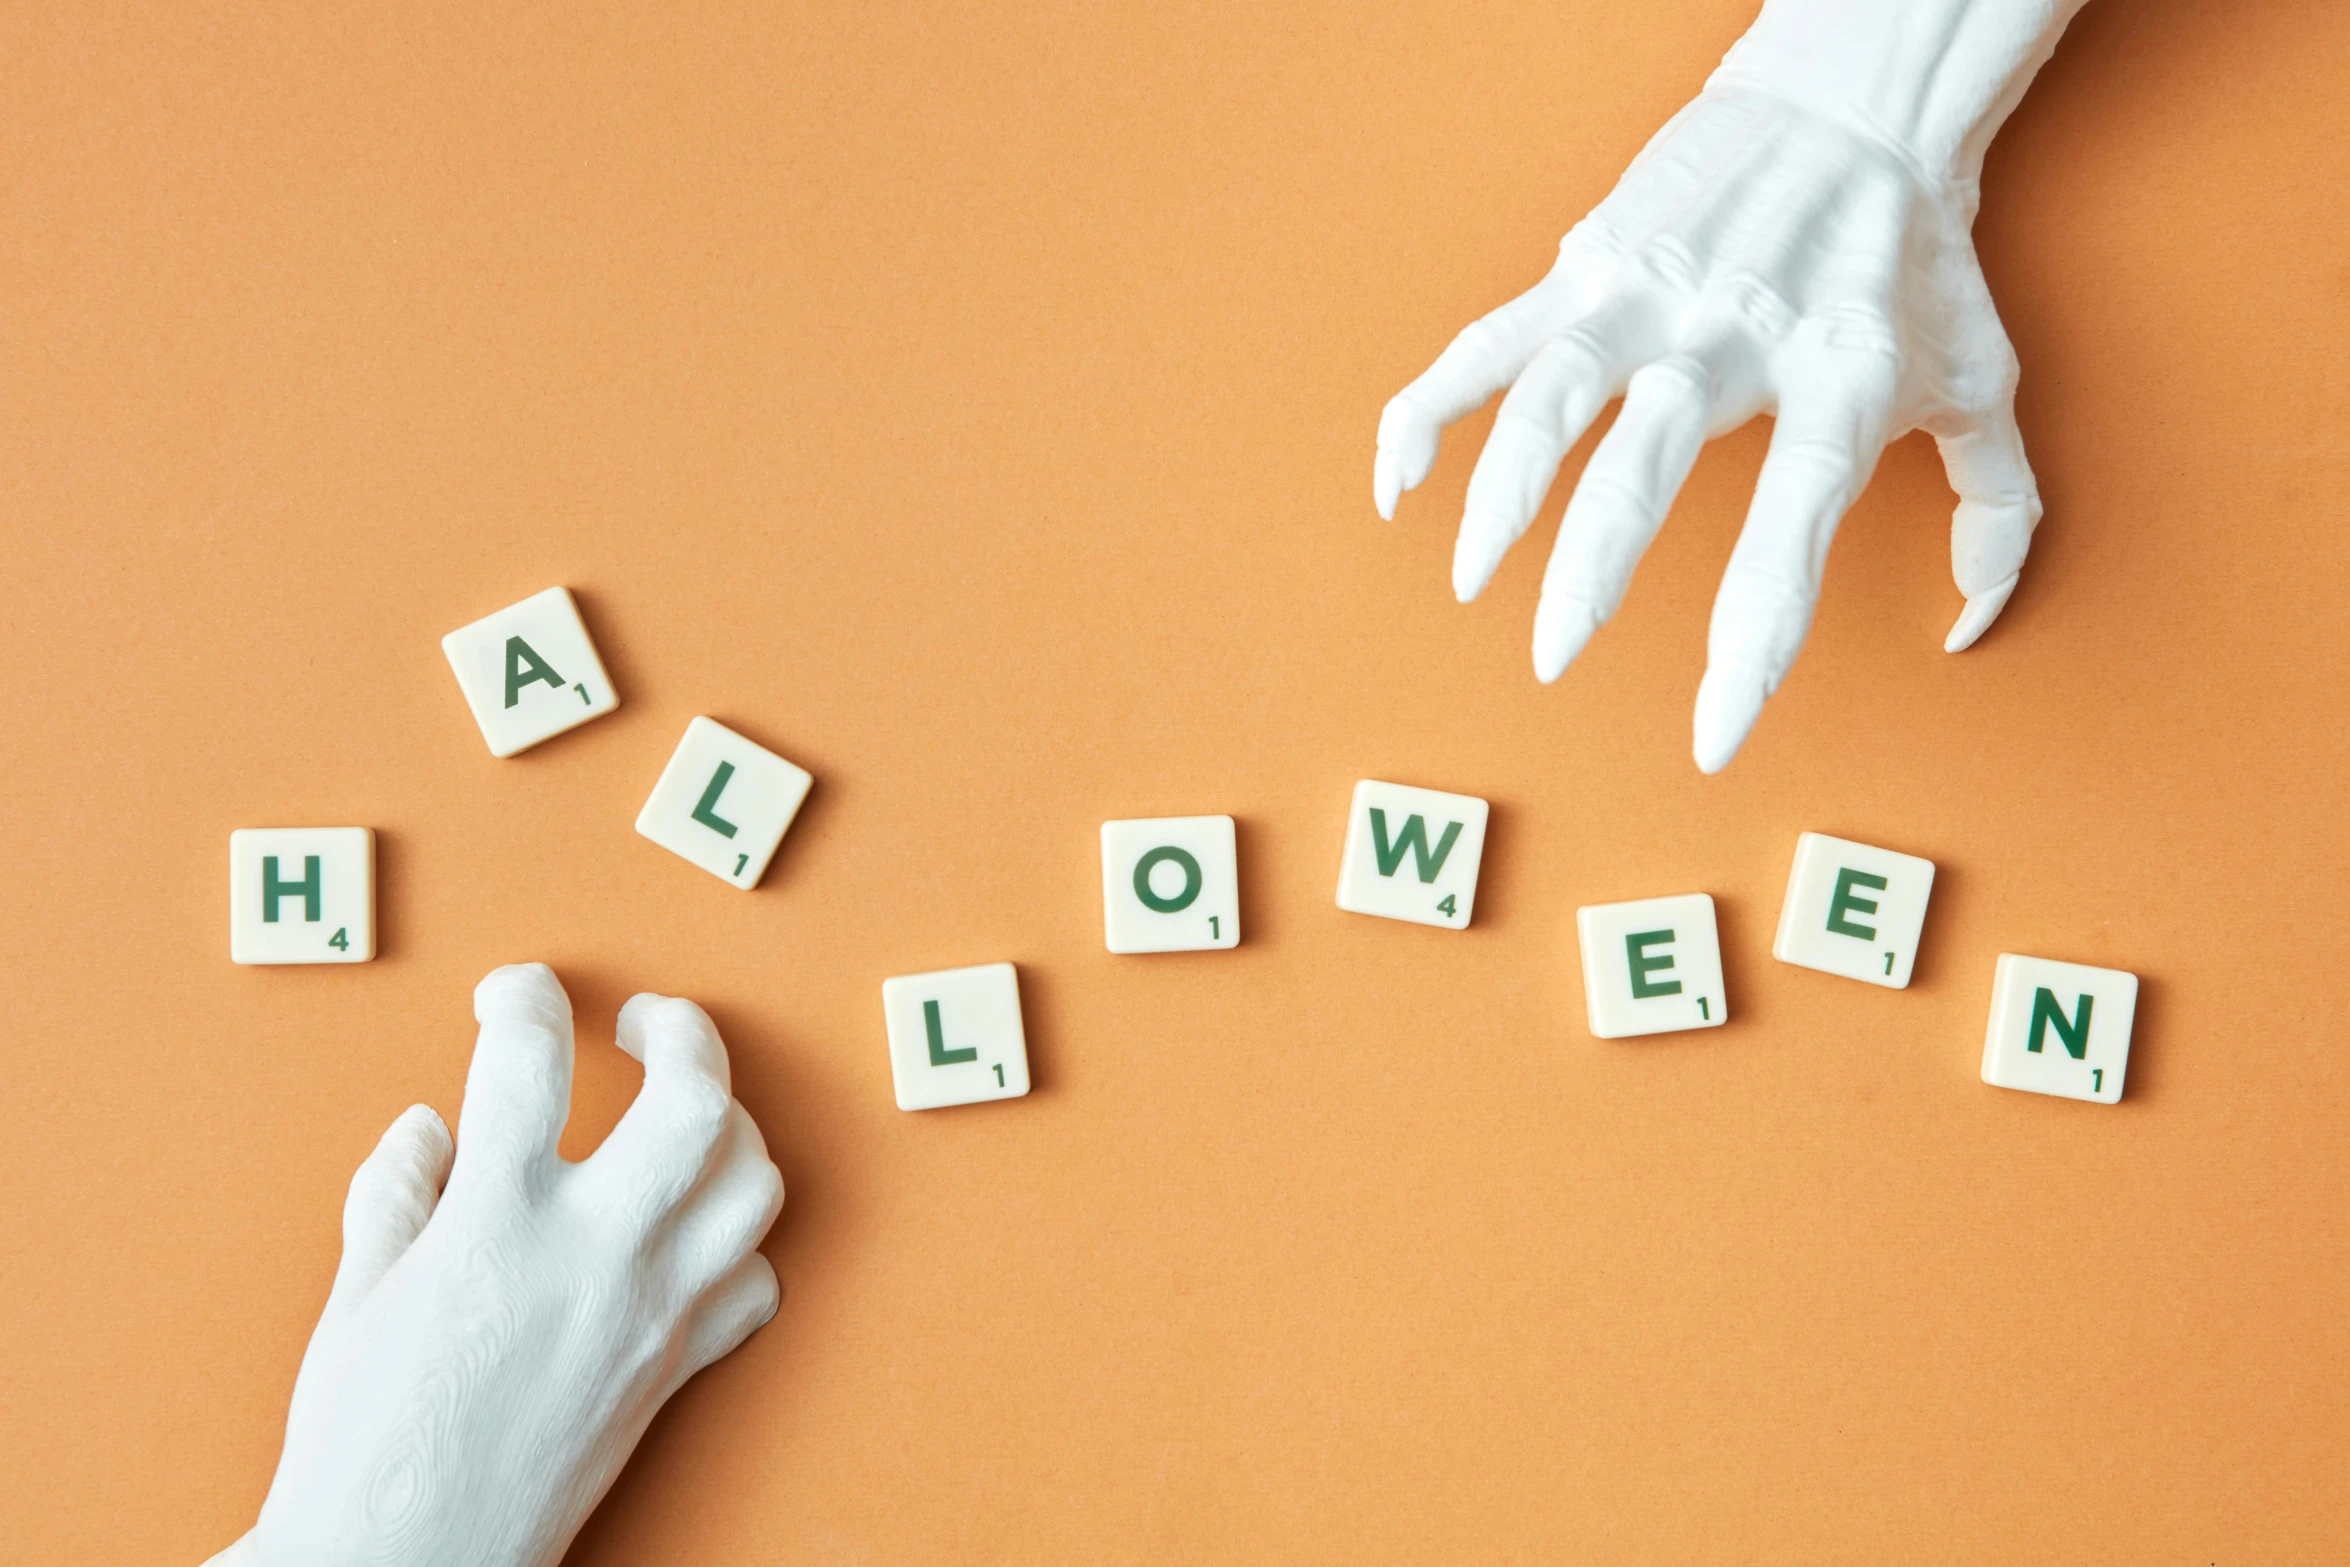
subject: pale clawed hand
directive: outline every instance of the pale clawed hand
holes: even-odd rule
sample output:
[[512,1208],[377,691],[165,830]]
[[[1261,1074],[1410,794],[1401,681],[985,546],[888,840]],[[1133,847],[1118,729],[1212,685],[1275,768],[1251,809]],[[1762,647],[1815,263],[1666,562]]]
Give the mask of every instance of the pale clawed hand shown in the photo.
[[295,1384],[282,1459],[256,1528],[216,1561],[267,1566],[552,1567],[623,1466],[655,1412],[693,1374],[733,1349],[777,1311],[778,1281],[757,1246],[780,1212],[784,1187],[755,1124],[731,1092],[727,1054],[708,1016],[691,1001],[640,994],[620,1012],[618,1043],[645,1066],[641,1093],[600,1150],[577,1164],[556,1150],[568,1113],[574,1049],[570,1001],[550,969],[533,963],[494,971],[474,993],[479,1032],[455,1144],[437,1114],[420,1105],[400,1116],[356,1173],[344,1211],[343,1259]]
[[1452,570],[1458,599],[1474,600],[1541,507],[1565,456],[1614,398],[1623,406],[1573,489],[1543,580],[1532,640],[1537,678],[1555,681],[1623,602],[1631,577],[1706,441],[1766,412],[1776,419],[1769,451],[1715,604],[1694,726],[1694,759],[1709,774],[1730,762],[1795,659],[1812,621],[1830,540],[1890,440],[1919,427],[1935,435],[1958,499],[1952,561],[1965,604],[1944,645],[1957,652],[1982,634],[2012,593],[2041,507],[2013,413],[2018,367],[1972,249],[1973,184],[1934,177],[1901,144],[1847,116],[1771,91],[1716,81],[1649,144],[1604,203],[1564,238],[1554,268],[1531,290],[1472,325],[1386,407],[1378,429],[1374,500],[1383,517],[1431,471],[1441,430],[1508,388],[1469,484]]

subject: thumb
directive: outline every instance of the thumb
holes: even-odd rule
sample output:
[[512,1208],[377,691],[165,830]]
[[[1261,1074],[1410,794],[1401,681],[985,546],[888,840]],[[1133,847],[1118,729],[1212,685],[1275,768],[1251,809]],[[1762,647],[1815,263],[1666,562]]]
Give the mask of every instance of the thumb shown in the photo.
[[1953,518],[1952,557],[1954,577],[1967,602],[1945,643],[1947,652],[1963,651],[1995,621],[2013,591],[2043,509],[2035,479],[2024,453],[2011,393],[1984,414],[1946,432],[1934,432],[1950,483],[1960,499]]
[[440,1116],[428,1106],[414,1105],[394,1122],[354,1175],[344,1209],[342,1257],[325,1315],[330,1317],[354,1308],[406,1251],[432,1218],[454,1156],[453,1140]]

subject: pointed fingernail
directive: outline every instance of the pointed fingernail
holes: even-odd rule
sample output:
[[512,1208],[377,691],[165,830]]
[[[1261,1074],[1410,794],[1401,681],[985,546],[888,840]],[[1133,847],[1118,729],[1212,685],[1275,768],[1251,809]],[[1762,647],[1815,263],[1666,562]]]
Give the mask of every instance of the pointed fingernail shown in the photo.
[[1768,692],[1761,672],[1735,666],[1709,668],[1702,680],[1695,707],[1693,756],[1700,771],[1709,775],[1722,771],[1739,751],[1759,717]]
[[1971,597],[1945,640],[1945,651],[1955,653],[1970,647],[1999,616],[2018,583],[2020,574],[2012,574],[2004,581],[1983,593]]
[[1466,604],[1476,599],[1489,584],[1507,548],[1507,530],[1497,522],[1473,511],[1464,517],[1456,545],[1452,579],[1457,601]]
[[1374,496],[1376,508],[1383,519],[1392,521],[1403,486],[1400,463],[1396,454],[1381,449],[1376,455],[1374,473]]
[[1596,611],[1578,600],[1545,598],[1538,607],[1534,631],[1533,657],[1537,679],[1546,684],[1557,681],[1589,642],[1601,623]]

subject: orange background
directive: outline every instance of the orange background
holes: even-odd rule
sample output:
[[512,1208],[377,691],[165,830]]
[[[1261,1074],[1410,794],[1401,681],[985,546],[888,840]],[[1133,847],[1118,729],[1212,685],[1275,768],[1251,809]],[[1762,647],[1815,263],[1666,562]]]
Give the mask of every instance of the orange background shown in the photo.
[[[2350,1548],[2343,938],[2350,230],[2337,0],[2107,0],[2089,8],[1991,156],[1980,245],[2026,370],[2022,417],[2049,509],[2022,591],[1980,649],[1948,658],[1947,493],[1928,442],[1894,449],[1838,542],[1813,643],[1742,758],[1711,781],[1686,756],[1707,614],[1768,427],[1711,446],[1617,620],[1555,689],[1534,683],[1526,650],[1548,521],[1472,609],[1451,602],[1450,540],[1482,415],[1390,526],[1368,498],[1376,413],[1463,322],[1517,290],[1747,22],[1752,0],[888,7],[660,11],[14,6],[0,20],[0,440],[6,1193],[0,1232],[0,1535],[20,1561],[197,1562],[249,1523],[273,1467],[290,1380],[332,1272],[343,1182],[404,1104],[458,1105],[474,979],[504,960],[552,961],[583,1018],[573,1152],[590,1148],[635,1091],[610,1016],[639,987],[703,999],[788,1179],[778,1321],[675,1400],[571,1555],[572,1562],[2312,1562]],[[383,956],[359,969],[232,967],[223,868],[233,827],[375,826]],[[1975,1075],[1996,952],[2123,966],[2144,977],[2126,1101],[2112,1111],[1988,1088]],[[513,762],[489,758],[438,650],[442,633],[555,582],[577,591],[625,705]],[[1720,900],[1733,1020],[1727,1029],[1603,1045],[1586,1034],[1571,934],[1577,904],[1700,890]],[[1916,985],[1893,993],[1773,963],[1767,949],[1796,835],[1811,828],[1931,856],[1940,868]],[[1019,963],[1039,1091],[1023,1102],[916,1116],[893,1108],[876,988],[885,975],[1001,959]],[[691,714],[735,724],[819,778],[764,887],[739,894],[632,834],[633,815]],[[1458,935],[1338,913],[1331,900],[1349,789],[1366,775],[1488,796],[1494,811],[1474,929]],[[1114,959],[1101,948],[1098,822],[1197,811],[1240,818],[1245,945],[1232,954]]]

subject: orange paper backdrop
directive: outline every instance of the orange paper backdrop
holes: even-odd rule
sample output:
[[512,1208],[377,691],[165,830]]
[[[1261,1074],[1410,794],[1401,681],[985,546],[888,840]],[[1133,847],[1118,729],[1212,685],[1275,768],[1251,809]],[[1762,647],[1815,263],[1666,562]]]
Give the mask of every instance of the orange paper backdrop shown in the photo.
[[[704,1000],[788,1179],[779,1319],[673,1402],[572,1554],[572,1562],[2320,1562],[2350,1545],[2343,935],[2350,230],[2339,0],[2104,0],[2090,7],[1991,156],[1980,245],[2026,370],[2022,414],[2049,516],[2008,616],[1975,652],[1948,658],[1947,490],[1922,438],[1894,449],[1836,545],[1813,643],[1741,759],[1709,781],[1686,756],[1707,614],[1768,427],[1711,446],[1616,621],[1556,688],[1534,683],[1526,647],[1550,518],[1472,609],[1451,602],[1450,539],[1482,417],[1390,525],[1369,506],[1378,408],[1467,319],[1519,289],[1747,22],[1751,0],[1117,6],[645,8],[16,5],[0,21],[0,528],[5,1203],[0,1214],[0,1534],[23,1562],[197,1562],[249,1523],[271,1471],[291,1378],[331,1274],[348,1172],[406,1103],[458,1106],[474,979],[500,961],[550,960],[583,1018],[572,1152],[590,1149],[635,1091],[609,1022],[639,987]],[[381,958],[360,969],[233,968],[223,885],[231,829],[296,823],[379,830]],[[554,582],[575,589],[625,701],[619,713],[506,763],[488,757],[437,648],[441,633]],[[1986,1088],[1975,1075],[1996,952],[2123,966],[2144,976],[2126,1101],[2107,1110]],[[1767,949],[1796,835],[1811,828],[1932,857],[1940,869],[1915,986],[1893,993],[1773,963]],[[877,991],[885,975],[1002,959],[1020,964],[1039,1090],[1027,1101],[910,1117],[893,1108]],[[737,893],[632,834],[633,814],[693,714],[710,713],[813,770],[818,787],[760,890]],[[1721,904],[1730,1027],[1607,1045],[1587,1036],[1572,941],[1578,903],[1705,890]],[[1474,929],[1454,935],[1338,913],[1331,901],[1348,790],[1365,775],[1486,796],[1494,809]],[[1239,818],[1245,942],[1235,953],[1115,959],[1102,950],[1096,829],[1105,817],[1208,812]]]

